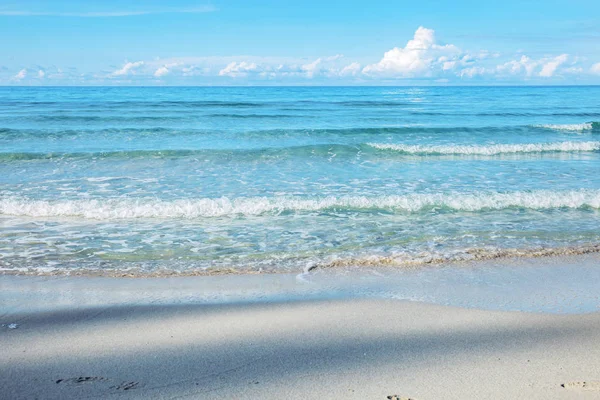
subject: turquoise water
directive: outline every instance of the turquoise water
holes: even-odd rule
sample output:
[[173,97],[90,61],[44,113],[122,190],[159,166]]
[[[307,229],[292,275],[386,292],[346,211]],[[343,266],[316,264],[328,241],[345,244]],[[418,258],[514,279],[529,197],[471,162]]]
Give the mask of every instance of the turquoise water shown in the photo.
[[40,272],[84,270],[128,270],[143,272],[196,272],[226,269],[234,271],[298,271],[313,266],[386,264],[401,265],[525,254],[556,254],[585,251],[600,246],[600,87],[466,87],[412,88],[393,87],[157,88],[35,88],[0,88],[0,269]]

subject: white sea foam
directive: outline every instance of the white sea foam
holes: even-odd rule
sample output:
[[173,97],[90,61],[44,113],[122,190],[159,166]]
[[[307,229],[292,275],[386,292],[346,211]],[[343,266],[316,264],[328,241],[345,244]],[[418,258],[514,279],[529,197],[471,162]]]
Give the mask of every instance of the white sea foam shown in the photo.
[[95,200],[83,199],[60,201],[36,200],[24,198],[8,197],[0,198],[0,215],[40,217],[73,217],[102,220],[113,219],[148,218],[188,219],[208,217],[247,216],[288,212],[304,212],[332,210],[363,210],[376,209],[397,212],[415,212],[440,208],[461,211],[475,212],[485,210],[497,210],[514,207],[532,209],[578,208],[587,207],[600,209],[600,190],[556,191],[540,190],[524,192],[500,193],[494,192],[396,195],[372,197],[360,196],[325,197],[311,199],[296,197],[255,197],[231,199],[227,198],[204,198],[167,201],[146,198],[134,199],[115,199]]
[[559,152],[572,152],[595,151],[600,150],[600,142],[593,141],[581,142],[565,141],[567,142],[547,143],[513,144],[473,145],[416,145],[373,143],[366,144],[376,149],[396,151],[408,154],[423,155],[494,155],[503,154],[526,153]]
[[568,131],[577,132],[582,131],[589,130],[593,129],[593,125],[592,121],[587,123],[573,124],[545,124],[533,125],[533,127],[548,129],[564,131]]

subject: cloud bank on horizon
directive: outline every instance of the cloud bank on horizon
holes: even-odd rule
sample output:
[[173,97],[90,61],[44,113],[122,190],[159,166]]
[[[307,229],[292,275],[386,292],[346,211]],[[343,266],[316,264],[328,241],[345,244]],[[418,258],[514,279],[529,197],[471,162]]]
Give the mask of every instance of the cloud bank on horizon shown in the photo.
[[[14,62],[12,67],[0,64],[0,85],[160,85],[211,84],[215,85],[280,84],[410,84],[494,84],[513,83],[536,84],[558,84],[584,82],[600,83],[600,53],[596,59],[571,54],[567,51],[533,55],[522,50],[498,51],[491,49],[466,49],[454,44],[440,41],[434,29],[420,26],[406,42],[383,52],[379,59],[358,60],[339,54],[309,57],[245,56],[182,56],[124,59],[120,65],[102,65],[96,68],[84,68],[74,65],[43,64],[25,65]],[[206,13],[217,11],[212,5],[193,8],[134,10],[114,12],[33,12],[0,10],[0,16],[103,17],[107,18],[162,13]]]

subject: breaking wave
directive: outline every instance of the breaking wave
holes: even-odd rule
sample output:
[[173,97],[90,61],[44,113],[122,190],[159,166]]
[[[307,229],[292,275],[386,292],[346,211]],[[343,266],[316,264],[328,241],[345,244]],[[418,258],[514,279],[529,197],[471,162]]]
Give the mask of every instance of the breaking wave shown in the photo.
[[443,210],[472,212],[518,208],[538,210],[563,208],[570,209],[591,208],[600,210],[600,190],[557,191],[540,190],[503,193],[494,192],[431,194],[413,194],[370,197],[362,196],[348,196],[315,198],[283,197],[212,198],[182,199],[168,201],[148,198],[130,199],[75,200],[35,200],[26,198],[6,197],[0,199],[0,215],[39,217],[71,217],[100,220],[146,218],[179,219],[268,215],[309,212],[381,210],[387,212],[412,213],[422,211]]
[[391,152],[397,155],[426,156],[462,155],[467,156],[491,156],[507,154],[563,153],[591,152],[600,150],[600,141],[578,142],[536,143],[512,144],[474,145],[414,145],[402,144],[370,143],[353,145],[329,143],[283,147],[265,147],[242,149],[174,149],[152,150],[117,150],[101,152],[51,152],[45,153],[23,152],[0,152],[0,162],[35,160],[74,159],[94,158],[105,159],[111,158],[118,159],[197,157],[211,158],[234,157],[239,161],[250,159],[258,159],[274,157],[330,157],[334,154],[340,158],[347,157],[355,158],[360,155],[390,156],[391,154],[384,155],[381,150]]
[[547,129],[563,131],[580,132],[589,130],[600,129],[600,123],[596,122],[586,122],[588,123],[572,124],[545,124],[533,125],[533,127]]
[[492,155],[518,153],[568,152],[596,151],[600,149],[600,142],[589,142],[569,142],[547,143],[511,144],[475,145],[412,145],[396,144],[374,143],[368,143],[369,146],[381,150],[389,150],[407,154],[420,155]]

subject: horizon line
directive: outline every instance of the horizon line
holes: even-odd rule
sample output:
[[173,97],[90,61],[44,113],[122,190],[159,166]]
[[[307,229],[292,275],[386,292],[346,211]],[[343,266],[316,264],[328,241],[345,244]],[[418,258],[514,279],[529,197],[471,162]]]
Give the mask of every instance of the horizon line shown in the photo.
[[191,88],[195,87],[204,88],[260,88],[279,87],[302,88],[317,88],[338,87],[342,88],[361,87],[434,87],[438,88],[447,87],[478,87],[482,88],[487,87],[600,87],[600,84],[549,84],[545,85],[541,84],[490,84],[468,85],[419,85],[414,85],[0,85],[0,88],[93,88],[184,88]]

